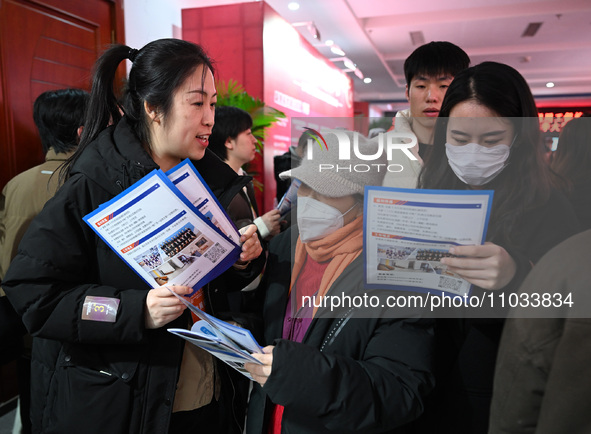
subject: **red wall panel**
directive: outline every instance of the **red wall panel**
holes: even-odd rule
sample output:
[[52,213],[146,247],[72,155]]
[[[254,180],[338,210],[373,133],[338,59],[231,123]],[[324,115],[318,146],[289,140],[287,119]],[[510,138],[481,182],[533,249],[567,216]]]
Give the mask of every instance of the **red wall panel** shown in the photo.
[[[242,85],[249,94],[264,101],[268,105],[286,113],[288,117],[267,130],[263,157],[259,156],[249,165],[249,169],[263,185],[264,191],[257,194],[260,211],[267,211],[272,208],[275,195],[275,184],[273,168],[273,157],[286,151],[289,145],[297,141],[297,137],[292,137],[291,117],[314,116],[353,117],[352,80],[308,43],[296,30],[263,1],[202,8],[186,9],[182,11],[183,39],[201,44],[215,61],[216,77],[226,82],[231,79]],[[295,106],[306,108],[302,111],[294,110]],[[293,130],[297,136],[302,132]]]

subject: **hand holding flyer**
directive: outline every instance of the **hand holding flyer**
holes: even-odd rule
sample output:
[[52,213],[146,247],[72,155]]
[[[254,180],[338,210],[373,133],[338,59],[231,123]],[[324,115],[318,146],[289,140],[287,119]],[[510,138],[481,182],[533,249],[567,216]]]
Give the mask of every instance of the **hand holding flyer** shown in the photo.
[[280,211],[280,215],[283,216],[289,212],[297,199],[297,192],[301,184],[300,180],[294,178],[291,183],[288,189],[284,195],[281,199],[276,208]]
[[220,320],[204,312],[196,307],[184,297],[177,294],[169,288],[169,291],[183,302],[200,321],[195,322],[190,330],[175,328],[167,329],[172,333],[207,351],[252,380],[251,376],[244,368],[244,363],[248,362],[260,364],[260,362],[250,354],[255,353],[263,353],[262,349],[249,331]]
[[364,249],[366,257],[366,285],[371,288],[388,289],[396,288],[422,292],[447,292],[453,295],[464,295],[470,292],[471,284],[449,269],[441,262],[442,258],[451,257],[450,248],[462,245],[479,245],[484,242],[492,200],[493,191],[476,190],[472,191],[428,190],[375,187],[365,187]]
[[[169,329],[169,331],[206,350],[251,379],[250,374],[242,368],[245,362],[261,363],[249,354],[263,351],[249,331],[232,325],[207,314],[195,306],[202,291],[201,287],[219,275],[239,260],[242,253],[247,261],[261,253],[255,226],[244,228],[244,234],[239,233],[230,219],[190,162],[186,160],[168,172],[168,177],[161,171],[154,171],[122,193],[85,217],[84,221],[135,271],[153,288],[164,287],[190,309],[195,318],[199,319],[190,330],[180,329]],[[167,285],[192,287],[194,292],[184,295],[179,295]],[[148,315],[147,326],[151,328],[161,327],[160,320],[169,323],[169,319],[155,319]]]

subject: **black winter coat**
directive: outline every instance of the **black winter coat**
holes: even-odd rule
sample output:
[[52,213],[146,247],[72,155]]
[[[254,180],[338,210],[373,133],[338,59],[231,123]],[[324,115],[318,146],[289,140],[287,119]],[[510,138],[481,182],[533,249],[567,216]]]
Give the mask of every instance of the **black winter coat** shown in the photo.
[[[274,344],[272,372],[263,388],[255,383],[250,402],[247,423],[247,434],[266,433],[273,402],[285,406],[282,421],[282,433],[407,433],[407,424],[420,415],[423,409],[423,399],[433,387],[431,360],[433,331],[432,320],[368,317],[355,308],[336,318],[314,318],[301,344],[281,339],[290,281],[292,252],[290,240],[294,226],[271,240],[267,268],[260,289],[265,295],[264,315],[266,344]],[[327,294],[363,295],[363,257],[360,256],[344,270]]]
[[[32,223],[22,242],[2,284],[11,302],[22,316],[27,329],[34,338],[31,375],[32,391],[31,413],[34,432],[51,433],[167,433],[184,341],[165,331],[169,327],[184,327],[188,321],[188,312],[161,329],[149,330],[144,327],[144,308],[149,286],[108,247],[83,221],[83,217],[158,167],[142,147],[124,119],[117,125],[102,132],[96,140],[87,147],[73,167],[72,175]],[[116,322],[112,323],[81,320],[83,302],[88,295],[120,299]],[[223,200],[232,188],[240,190],[244,184],[234,176],[217,192]],[[205,291],[213,311],[217,308],[210,294],[222,292],[214,281]],[[233,288],[238,290],[248,283],[248,278],[243,282],[237,282]],[[210,158],[212,164],[222,161]],[[250,274],[257,276],[261,269]]]

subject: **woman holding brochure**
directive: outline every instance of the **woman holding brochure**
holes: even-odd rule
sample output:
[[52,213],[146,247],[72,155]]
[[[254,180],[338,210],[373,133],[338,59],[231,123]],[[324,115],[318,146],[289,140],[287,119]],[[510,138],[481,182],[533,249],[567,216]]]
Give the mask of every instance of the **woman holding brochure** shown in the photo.
[[[513,67],[493,62],[484,62],[461,72],[455,77],[444,98],[435,130],[435,145],[420,174],[419,187],[430,189],[475,189],[494,190],[493,204],[485,244],[453,247],[449,252],[457,257],[442,258],[441,262],[474,285],[472,295],[480,296],[485,291],[514,292],[537,261],[552,247],[576,232],[577,222],[571,207],[565,197],[553,188],[551,176],[543,160],[537,112],[533,97],[524,78]],[[426,433],[487,433],[496,354],[503,325],[503,319],[458,318],[438,321],[436,326],[437,348],[441,350],[436,359],[436,389],[424,418]],[[485,309],[478,316],[492,316]]]
[[[297,223],[273,239],[269,246],[269,261],[259,289],[265,297],[264,314],[266,344],[273,344],[264,348],[264,354],[252,354],[264,364],[244,364],[256,381],[249,404],[246,433],[354,433],[406,433],[409,425],[422,411],[424,398],[431,388],[432,321],[425,319],[386,318],[381,308],[347,308],[336,311],[316,307],[319,303],[306,303],[306,297],[327,298],[362,297],[367,294],[364,289],[363,220],[363,197],[365,185],[381,185],[384,173],[374,169],[367,172],[318,172],[318,164],[355,164],[364,162],[356,155],[347,161],[338,159],[339,145],[334,134],[326,134],[327,149],[315,153],[313,159],[304,159],[300,166],[282,174],[299,179]],[[360,137],[359,149],[363,155],[376,155],[377,139],[369,140]],[[345,132],[352,141],[355,133]],[[377,163],[385,163],[385,155]]]
[[[82,218],[132,185],[155,169],[169,170],[185,159],[199,160],[206,157],[214,164],[224,165],[218,158],[208,156],[207,145],[214,121],[216,94],[211,61],[199,46],[182,40],[164,39],[151,42],[139,50],[121,45],[110,47],[97,62],[85,127],[78,150],[66,167],[64,185],[31,225],[3,282],[3,287],[34,339],[32,361],[32,393],[31,414],[34,431],[50,433],[116,433],[221,432],[219,421],[220,377],[210,355],[189,344],[184,348],[185,341],[167,332],[168,327],[188,328],[190,317],[184,306],[169,290],[185,296],[193,290],[184,286],[151,288],[91,231]],[[253,224],[242,231],[240,261],[223,274],[233,276],[236,288],[204,287],[207,308],[214,314],[219,307],[211,300],[228,290],[238,290],[261,272],[250,261],[260,257],[262,249]],[[114,75],[120,63],[128,58],[132,63],[127,88],[119,104],[113,92]],[[239,191],[241,187],[234,178],[227,178],[227,188]],[[235,416],[239,430],[242,415]]]

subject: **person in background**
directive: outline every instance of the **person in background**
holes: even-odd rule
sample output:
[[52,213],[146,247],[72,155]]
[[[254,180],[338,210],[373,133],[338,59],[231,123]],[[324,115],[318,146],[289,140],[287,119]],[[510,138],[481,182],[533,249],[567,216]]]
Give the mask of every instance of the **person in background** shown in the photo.
[[[210,149],[240,176],[247,176],[242,167],[252,161],[255,157],[257,140],[252,133],[252,117],[245,111],[237,107],[223,106],[217,109],[215,117],[215,124],[210,137]],[[234,221],[239,222],[243,220],[250,222],[254,222],[262,239],[268,240],[280,232],[279,211],[274,209],[259,217],[259,212],[255,197],[254,186],[251,180],[234,199],[227,209],[230,216]]]
[[404,71],[406,83],[405,94],[410,105],[409,109],[398,111],[394,120],[394,127],[399,122],[404,123],[405,119],[408,126],[417,137],[419,145],[418,154],[424,160],[433,142],[433,133],[436,119],[440,112],[442,102],[448,88],[456,75],[461,71],[469,67],[470,63],[470,58],[461,48],[454,44],[446,41],[433,41],[419,47],[405,60]]
[[470,65],[470,58],[461,48],[447,41],[433,41],[416,48],[404,62],[404,71],[406,83],[405,94],[411,108],[398,111],[393,121],[393,129],[397,131],[415,134],[418,143],[415,148],[411,149],[417,160],[410,160],[403,154],[399,152],[395,153],[396,161],[389,161],[390,164],[401,164],[404,169],[400,172],[387,172],[383,182],[384,186],[410,188],[415,188],[417,179],[423,161],[427,156],[432,147],[435,122],[439,114],[444,96],[450,84],[456,75]]
[[[456,74],[444,98],[436,125],[433,149],[420,174],[419,188],[464,190],[473,189],[494,190],[494,195],[485,244],[453,247],[450,251],[455,257],[442,258],[441,262],[451,271],[473,284],[472,295],[478,297],[489,291],[515,292],[535,263],[551,248],[577,232],[578,224],[572,208],[565,197],[553,187],[551,174],[543,159],[537,111],[532,94],[524,78],[513,67],[495,62],[484,62]],[[503,325],[502,319],[459,318],[438,320],[436,327],[437,346],[440,351],[436,359],[436,387],[425,422],[425,433],[487,433],[496,355]]]
[[4,276],[12,259],[16,253],[19,242],[31,221],[41,210],[45,204],[55,193],[58,187],[58,175],[53,173],[75,152],[83,126],[84,113],[89,97],[88,92],[78,89],[61,89],[44,92],[35,99],[33,110],[33,119],[38,130],[45,158],[45,162],[18,175],[8,182],[4,188],[0,200],[0,280]]
[[[11,261],[16,254],[19,243],[32,220],[41,210],[45,204],[55,193],[58,187],[58,176],[55,172],[73,153],[78,145],[79,138],[82,131],[86,106],[89,98],[88,92],[78,89],[61,89],[44,92],[37,97],[33,106],[33,118],[39,134],[45,158],[45,162],[17,175],[6,184],[0,198],[0,281],[2,280]],[[19,378],[19,403],[20,413],[17,417],[22,427],[20,432],[24,434],[31,432],[29,413],[30,391],[30,339],[26,338],[26,351],[18,360]],[[20,339],[15,328],[5,332],[15,334],[15,337]],[[0,288],[0,297],[4,297],[4,292]],[[8,301],[3,299],[3,303]]]
[[[64,169],[66,181],[31,224],[1,284],[33,338],[31,419],[34,432],[74,433],[153,433],[220,432],[220,375],[212,356],[168,332],[169,327],[190,328],[191,317],[184,304],[169,291],[185,296],[194,290],[188,286],[151,287],[89,228],[82,218],[156,169],[168,171],[185,159],[200,160],[205,157],[214,120],[216,92],[211,61],[199,45],[176,39],[159,39],[138,50],[124,45],[113,45],[102,54],[95,65],[92,89],[79,147]],[[250,270],[262,252],[255,225],[249,225],[242,231],[240,260],[222,275],[233,275],[233,285],[225,287],[209,284],[202,288],[207,310],[214,315],[220,310],[216,296],[244,287],[261,270]],[[126,58],[132,62],[127,87],[118,103],[113,87],[117,68]],[[116,313],[108,322],[84,308],[84,303],[98,303],[97,299]],[[225,165],[214,156],[210,164]],[[235,415],[238,426],[242,416]]]
[[[281,179],[280,174],[300,165],[308,144],[308,140],[312,140],[310,130],[305,130],[300,136],[296,146],[290,146],[288,152],[274,157],[274,174],[277,188],[276,195],[277,204],[280,204],[284,196],[292,183],[292,179]],[[297,210],[297,201],[294,201],[291,205],[290,209],[281,216],[281,231],[285,230],[295,222]]]
[[[242,188],[238,190],[225,209],[238,228],[255,223],[265,252],[267,242],[280,231],[279,211],[275,209],[259,216],[253,181],[242,168],[255,158],[257,140],[251,132],[253,121],[249,113],[237,107],[229,106],[216,107],[215,122],[209,141],[209,149],[224,162],[228,172],[242,181]],[[222,318],[234,322],[250,330],[256,337],[260,336],[262,326],[260,317],[257,313],[260,309],[254,291],[259,284],[262,277],[262,273],[240,291],[228,294],[231,315]],[[222,393],[236,395],[233,405],[233,412],[242,416],[241,424],[246,410],[250,383],[246,377],[232,369],[225,366],[219,367],[232,380],[226,384],[232,385],[231,389],[225,389],[222,384]],[[206,161],[201,161],[195,164],[197,169],[215,184],[226,183],[227,173],[217,170],[215,176],[206,176],[211,172]],[[232,414],[226,414],[225,419],[232,419]]]
[[557,148],[552,158],[551,167],[561,178],[564,192],[569,199],[575,211],[583,229],[591,229],[591,176],[590,172],[591,164],[591,116],[587,115],[580,118],[573,119],[564,126],[560,134]]
[[[370,316],[366,310],[352,308],[331,314],[302,301],[304,297],[353,297],[367,294],[364,288],[363,225],[363,195],[365,185],[380,185],[385,172],[377,170],[362,172],[318,172],[318,164],[346,164],[338,159],[339,145],[335,135],[322,132],[327,142],[327,150],[317,151],[311,159],[303,158],[301,165],[281,175],[299,179],[302,183],[298,191],[297,223],[270,241],[268,263],[263,281],[258,289],[264,298],[265,354],[253,354],[263,365],[248,363],[244,365],[256,381],[249,404],[246,432],[250,434],[309,433],[331,432],[338,433],[406,433],[407,425],[419,416],[423,408],[423,399],[433,385],[431,369],[432,341],[432,320],[388,318],[377,307]],[[379,143],[360,136],[359,151],[365,155],[375,155]],[[365,162],[356,156],[345,163],[354,165]],[[355,132],[339,131],[352,140]],[[386,160],[384,155],[374,162],[383,165]]]
[[[588,247],[591,242],[591,229],[571,237],[551,250],[538,262],[521,287],[518,293],[530,296],[532,300],[538,295],[542,295],[542,303],[547,308],[529,306],[517,307],[506,322],[500,344],[494,381],[489,434],[553,434],[557,433],[584,434],[591,432],[591,417],[588,404],[591,399],[591,331],[589,282],[591,278],[591,269],[588,265]],[[551,297],[551,304],[543,302],[544,293]],[[527,319],[532,313],[545,316]]]
[[291,179],[281,179],[280,174],[300,165],[310,137],[308,130],[305,130],[300,136],[296,146],[291,145],[288,151],[283,154],[274,156],[274,173],[277,187],[276,194],[277,203],[279,203],[291,184]]
[[543,145],[544,149],[544,161],[550,166],[553,158],[554,151],[552,150],[553,138],[554,137],[546,137],[545,136]]

